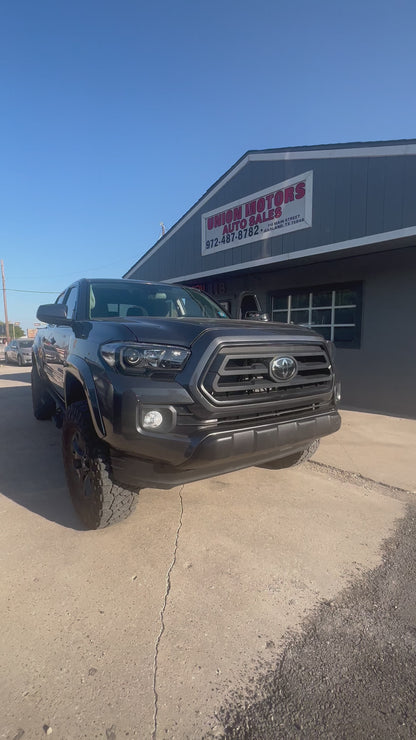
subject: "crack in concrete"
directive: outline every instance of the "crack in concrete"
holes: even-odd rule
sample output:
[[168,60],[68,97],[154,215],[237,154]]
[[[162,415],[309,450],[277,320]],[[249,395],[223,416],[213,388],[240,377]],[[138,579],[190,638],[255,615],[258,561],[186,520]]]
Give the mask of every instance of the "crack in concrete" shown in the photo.
[[173,555],[171,562],[166,575],[166,588],[162,608],[160,614],[160,621],[161,627],[155,645],[153,677],[154,710],[153,719],[153,730],[151,736],[152,740],[156,740],[158,712],[158,695],[156,686],[157,682],[158,660],[160,643],[165,630],[164,616],[166,609],[168,597],[171,589],[171,574],[176,562],[180,530],[181,530],[183,518],[183,499],[182,497],[183,485],[179,491],[180,509],[180,516],[175,539]]
[[359,473],[348,471],[320,462],[311,459],[307,464],[326,472],[336,478],[372,490],[376,491],[384,495],[408,502],[410,497],[414,501],[415,493],[410,490],[374,480]]

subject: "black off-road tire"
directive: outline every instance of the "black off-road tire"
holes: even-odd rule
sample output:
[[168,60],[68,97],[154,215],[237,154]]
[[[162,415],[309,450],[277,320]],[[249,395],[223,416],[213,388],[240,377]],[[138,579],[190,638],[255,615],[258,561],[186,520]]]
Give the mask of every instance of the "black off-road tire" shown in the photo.
[[56,411],[56,404],[46,389],[45,383],[39,374],[35,360],[33,360],[31,375],[32,398],[33,412],[36,419],[41,420],[50,420]]
[[17,359],[17,363],[19,367],[22,367],[23,363],[22,358],[20,354],[18,354]]
[[73,504],[78,516],[86,528],[93,530],[104,528],[127,518],[134,510],[137,500],[137,493],[124,489],[113,483],[110,477],[110,461],[106,445],[98,439],[93,428],[87,401],[78,401],[69,406],[64,418],[62,432],[62,446],[64,466],[68,485]]
[[283,469],[300,465],[309,460],[316,452],[319,446],[320,440],[318,439],[312,442],[308,447],[301,451],[284,458],[277,459],[264,463],[261,467],[272,469]]
[[9,358],[7,353],[5,353],[5,357],[4,358],[5,364],[9,364]]

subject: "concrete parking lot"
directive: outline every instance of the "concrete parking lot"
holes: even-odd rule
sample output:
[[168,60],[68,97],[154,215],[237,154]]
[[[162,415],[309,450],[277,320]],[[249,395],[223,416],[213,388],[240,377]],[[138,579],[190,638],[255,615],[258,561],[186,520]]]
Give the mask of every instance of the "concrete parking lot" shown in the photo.
[[[245,721],[240,709],[255,694],[257,678],[281,664],[289,641],[301,635],[309,617],[383,564],[385,541],[396,536],[416,493],[415,463],[416,421],[343,411],[343,430],[323,442],[314,460],[302,467],[281,471],[253,468],[166,491],[142,490],[135,513],[126,521],[104,531],[84,531],[74,515],[65,484],[60,451],[60,433],[51,422],[36,422],[31,413],[30,370],[0,365],[1,444],[0,451],[1,568],[0,699],[0,737],[15,740],[50,736],[63,740],[136,737],[161,740],[212,737],[306,737],[301,727],[279,735],[270,730],[240,730]],[[247,697],[230,720],[227,728],[227,707],[235,706],[236,697]],[[336,735],[317,731],[316,737],[357,737],[346,732]],[[404,722],[396,737],[411,737]],[[373,733],[370,715],[370,729],[362,737],[381,737]],[[416,614],[409,617],[416,632]]]

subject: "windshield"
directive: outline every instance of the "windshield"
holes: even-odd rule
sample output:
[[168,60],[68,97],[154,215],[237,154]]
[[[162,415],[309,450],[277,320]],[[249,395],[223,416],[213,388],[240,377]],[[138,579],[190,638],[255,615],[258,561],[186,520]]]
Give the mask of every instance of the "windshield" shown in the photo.
[[142,283],[133,284],[129,282],[123,283],[118,282],[98,283],[90,284],[90,318],[132,317],[136,316],[169,317],[177,318],[186,317],[228,318],[226,312],[209,297],[191,288],[167,285],[163,284],[159,285]]
[[19,340],[19,346],[22,348],[28,348],[32,347],[33,343],[33,340]]

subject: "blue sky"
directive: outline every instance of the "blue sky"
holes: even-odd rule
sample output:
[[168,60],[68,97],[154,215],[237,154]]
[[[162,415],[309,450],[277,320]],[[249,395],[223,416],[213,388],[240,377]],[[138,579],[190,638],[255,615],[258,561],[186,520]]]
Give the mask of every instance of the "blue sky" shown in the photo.
[[[9,321],[20,321],[23,329],[33,326],[37,304],[52,301],[59,292],[79,276],[121,276],[161,235],[160,221],[170,228],[219,177],[248,150],[300,145],[415,138],[416,4],[413,0],[352,0],[278,1],[213,0],[209,3],[185,0],[149,2],[122,0],[0,0],[0,257],[5,264]],[[0,320],[4,320],[3,306],[0,302]]]

